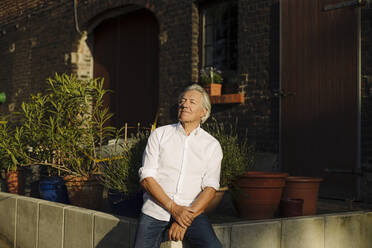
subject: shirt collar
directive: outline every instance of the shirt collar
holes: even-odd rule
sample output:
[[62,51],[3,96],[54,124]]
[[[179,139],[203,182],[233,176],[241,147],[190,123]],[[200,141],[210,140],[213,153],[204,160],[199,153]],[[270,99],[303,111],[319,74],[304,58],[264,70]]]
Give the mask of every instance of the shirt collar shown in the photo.
[[[181,123],[182,122],[178,122],[177,126],[176,127],[178,132],[182,133],[182,134],[186,135],[186,133]],[[191,132],[189,136],[193,135],[196,136],[198,135],[201,129],[200,124],[199,124],[197,128],[196,128]]]

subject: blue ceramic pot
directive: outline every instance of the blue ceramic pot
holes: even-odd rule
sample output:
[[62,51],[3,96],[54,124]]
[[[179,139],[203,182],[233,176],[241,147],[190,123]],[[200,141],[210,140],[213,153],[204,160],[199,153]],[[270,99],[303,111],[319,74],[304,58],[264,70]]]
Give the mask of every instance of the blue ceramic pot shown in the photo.
[[70,203],[68,198],[67,189],[64,180],[60,177],[45,177],[40,180],[39,185],[39,190],[41,198],[47,200],[55,202],[63,203],[68,204]]

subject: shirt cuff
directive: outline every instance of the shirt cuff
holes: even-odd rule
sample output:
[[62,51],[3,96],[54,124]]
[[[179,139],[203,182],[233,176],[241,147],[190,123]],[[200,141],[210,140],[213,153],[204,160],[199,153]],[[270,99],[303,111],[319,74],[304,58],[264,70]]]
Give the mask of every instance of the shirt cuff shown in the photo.
[[139,173],[140,181],[142,181],[144,179],[148,177],[151,177],[156,178],[157,170],[155,169],[148,169],[140,168]]
[[219,182],[215,180],[210,180],[202,183],[202,187],[203,191],[206,187],[211,187],[215,189],[216,191],[219,190],[220,186]]

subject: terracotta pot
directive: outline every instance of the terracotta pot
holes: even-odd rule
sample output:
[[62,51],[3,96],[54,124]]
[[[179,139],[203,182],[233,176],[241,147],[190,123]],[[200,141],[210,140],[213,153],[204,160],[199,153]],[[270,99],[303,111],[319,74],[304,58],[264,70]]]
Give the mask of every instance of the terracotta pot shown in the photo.
[[216,194],[214,198],[209,204],[204,211],[204,212],[208,214],[214,211],[217,207],[222,199],[222,198],[224,194],[228,189],[228,187],[227,186],[220,188],[217,192],[216,190]]
[[312,215],[316,214],[318,198],[318,194],[320,182],[324,180],[322,178],[302,177],[291,176],[286,179],[286,185],[283,194],[283,198],[295,198],[304,200],[303,209],[303,215]]
[[10,193],[22,195],[24,194],[24,180],[23,171],[20,169],[18,169],[14,171],[11,170],[7,172],[6,173],[6,181],[9,194]]
[[280,216],[283,217],[289,217],[302,216],[303,214],[303,206],[304,200],[302,199],[291,199],[285,198],[287,199],[282,199],[280,202]]
[[264,219],[273,218],[275,212],[278,208],[282,194],[282,190],[285,184],[285,178],[289,175],[286,173],[264,172],[247,172],[244,176],[240,177],[236,182],[238,189],[236,200],[237,209],[240,216],[249,219]]
[[103,187],[95,177],[77,176],[70,175],[64,177],[64,179],[70,203],[73,205],[90,209],[98,210],[103,199],[102,194],[103,196]]
[[221,94],[221,90],[222,86],[221,84],[211,83],[204,87],[207,92],[210,96],[220,96]]

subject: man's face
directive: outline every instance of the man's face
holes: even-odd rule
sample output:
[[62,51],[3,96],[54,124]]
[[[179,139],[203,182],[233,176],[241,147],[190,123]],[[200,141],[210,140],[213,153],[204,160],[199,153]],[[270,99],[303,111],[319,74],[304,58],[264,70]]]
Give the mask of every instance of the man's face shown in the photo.
[[195,122],[200,123],[202,117],[206,115],[206,110],[202,108],[202,94],[199,92],[195,90],[190,90],[185,93],[181,99],[179,103],[178,114],[178,119],[183,123],[190,123]]

